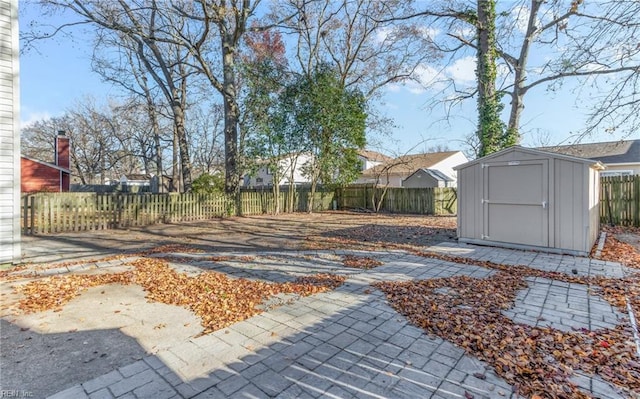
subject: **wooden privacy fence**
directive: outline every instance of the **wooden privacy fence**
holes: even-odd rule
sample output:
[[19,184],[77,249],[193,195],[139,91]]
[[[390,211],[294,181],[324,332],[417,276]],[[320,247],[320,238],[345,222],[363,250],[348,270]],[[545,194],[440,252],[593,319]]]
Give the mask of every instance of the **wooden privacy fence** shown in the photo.
[[[265,190],[249,190],[241,192],[242,210],[242,215],[269,214],[273,213],[275,209],[275,198],[271,189]],[[335,191],[323,190],[316,191],[314,199],[314,211],[320,211],[333,209],[333,202],[335,199]],[[295,212],[308,212],[308,201],[310,193],[309,189],[299,189],[294,192],[293,203],[291,208]],[[279,208],[281,213],[286,212],[289,207],[289,197],[287,189],[283,189],[280,193],[279,198]]]
[[[143,226],[160,223],[203,220],[235,214],[235,200],[225,195],[213,194],[139,194],[107,193],[103,194],[91,193],[40,193],[22,196],[22,234],[43,234],[63,232],[110,229]],[[270,191],[241,192],[241,210],[243,215],[252,215],[274,212],[274,197]],[[314,204],[315,210],[325,210],[330,208],[334,199],[334,192],[317,192]],[[295,193],[293,211],[307,211],[308,191],[301,190]],[[283,192],[280,199],[281,208],[283,212],[288,204]]]
[[640,175],[632,176],[618,176],[604,177],[601,179],[600,194],[600,213],[601,223],[626,226],[633,226],[640,227]]
[[[457,193],[455,188],[393,188],[388,188],[384,196],[380,210],[385,212],[396,213],[439,215],[452,215],[457,213]],[[338,200],[341,208],[360,208],[373,210],[374,206],[373,201],[378,202],[382,196],[385,189],[362,186],[350,186],[338,190]]]

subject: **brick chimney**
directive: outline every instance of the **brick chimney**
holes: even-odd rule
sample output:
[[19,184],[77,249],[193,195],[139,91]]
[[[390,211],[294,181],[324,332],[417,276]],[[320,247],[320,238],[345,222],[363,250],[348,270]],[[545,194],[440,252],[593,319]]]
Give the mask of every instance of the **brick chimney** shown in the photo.
[[56,136],[55,147],[55,164],[60,167],[67,169],[71,168],[70,167],[70,141],[64,130],[60,130]]

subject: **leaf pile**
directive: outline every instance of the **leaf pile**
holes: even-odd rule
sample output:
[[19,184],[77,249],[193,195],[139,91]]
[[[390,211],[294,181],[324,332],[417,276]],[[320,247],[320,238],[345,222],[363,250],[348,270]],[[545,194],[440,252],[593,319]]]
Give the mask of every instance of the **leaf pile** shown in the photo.
[[[640,274],[636,274],[620,279],[607,278],[599,276],[589,277],[573,275],[536,269],[523,265],[507,265],[489,261],[485,261],[423,250],[413,245],[378,242],[362,242],[355,240],[344,238],[313,236],[315,237],[307,237],[307,247],[314,249],[332,249],[341,248],[374,250],[383,248],[407,251],[417,256],[461,264],[477,266],[516,274],[528,277],[541,277],[565,282],[589,285],[595,288],[594,293],[601,295],[605,300],[625,313],[627,300],[628,300],[635,313],[640,315]],[[624,264],[630,266],[629,259],[640,259],[640,254],[627,244],[623,246],[613,247],[616,242],[607,240],[604,253],[616,253],[621,252],[625,256],[607,260],[620,261]]]
[[633,268],[640,269],[640,253],[631,245],[615,238],[613,234],[607,234],[605,241],[605,244],[601,252],[600,258],[604,260],[618,262],[628,267]]
[[34,312],[52,309],[58,310],[63,305],[88,288],[111,283],[138,284],[147,292],[147,299],[167,304],[181,306],[191,310],[200,317],[205,334],[226,327],[262,312],[255,307],[273,295],[293,293],[303,296],[307,296],[336,288],[345,281],[346,277],[327,274],[319,274],[300,278],[293,282],[283,283],[272,283],[242,279],[235,279],[218,272],[205,272],[193,277],[175,271],[164,260],[155,258],[140,258],[130,263],[135,270],[120,273],[89,275],[55,276],[39,281],[34,281],[15,289],[26,296],[17,307],[26,312]]
[[55,276],[40,280],[30,282],[26,285],[15,287],[15,291],[26,296],[18,303],[18,308],[27,313],[31,313],[49,310],[60,311],[62,306],[77,296],[84,291],[92,287],[115,283],[130,284],[132,277],[132,271],[106,274],[82,275]]
[[626,313],[628,301],[636,315],[640,313],[640,274],[635,274],[621,279],[602,277],[604,276],[584,276],[570,275],[565,273],[541,270],[522,265],[509,265],[501,264],[489,261],[484,261],[432,252],[416,251],[410,251],[418,256],[437,259],[460,264],[473,265],[500,271],[524,277],[537,277],[572,283],[582,284],[587,285],[593,288],[593,293],[599,295],[613,306]]
[[[194,261],[225,262],[233,261],[246,262],[251,262],[255,260],[254,256],[250,256],[242,255],[244,256],[227,255],[219,256],[221,255],[208,256],[190,257],[175,255],[164,255],[155,257],[156,259],[160,259],[165,260],[169,262],[180,263],[189,263]],[[184,251],[181,253],[185,253]]]
[[551,398],[585,398],[589,397],[568,380],[575,369],[592,374],[597,373],[605,380],[634,391],[640,390],[640,366],[635,354],[635,347],[629,340],[629,333],[623,326],[610,330],[563,332],[547,327],[543,328],[515,323],[500,312],[505,309],[512,308],[517,291],[526,287],[524,277],[515,273],[499,272],[485,279],[477,279],[465,276],[409,282],[383,282],[373,284],[385,293],[392,307],[428,333],[437,335],[456,344],[475,356],[491,364],[499,375],[517,388],[519,394],[527,396],[536,395]]
[[343,262],[344,266],[352,268],[363,269],[367,270],[383,265],[383,263],[370,257],[361,257],[350,255],[345,255],[343,258]]

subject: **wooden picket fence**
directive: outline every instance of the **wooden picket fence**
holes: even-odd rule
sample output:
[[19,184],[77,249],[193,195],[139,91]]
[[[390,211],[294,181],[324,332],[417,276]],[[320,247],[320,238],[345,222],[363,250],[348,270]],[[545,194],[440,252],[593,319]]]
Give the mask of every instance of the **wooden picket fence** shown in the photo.
[[[22,234],[46,234],[64,232],[111,229],[144,226],[159,223],[170,223],[211,219],[235,214],[235,202],[233,198],[224,195],[204,194],[136,194],[110,193],[99,194],[95,193],[40,193],[22,196]],[[251,215],[274,212],[274,199],[271,191],[248,191],[241,193],[241,215]],[[314,199],[314,207],[316,211],[331,209],[334,198],[334,192],[320,191]],[[305,190],[298,190],[294,198],[294,211],[307,211],[307,201],[309,192]],[[280,197],[280,210],[286,210],[288,205],[285,192]]]
[[[417,214],[440,215],[454,215],[457,211],[457,193],[455,188],[397,188],[388,188],[382,202],[380,211],[392,213]],[[383,188],[375,188],[368,186],[350,186],[338,190],[337,196],[341,208],[358,208],[372,210],[374,209],[373,200],[377,201],[383,195]]]
[[601,179],[600,192],[600,213],[601,223],[608,224],[640,227],[640,175],[632,176],[617,176],[605,177]]
[[[224,195],[191,194],[56,193],[39,193],[22,196],[22,234],[46,234],[62,232],[126,228],[162,223],[203,220],[235,214],[235,200]],[[640,227],[640,175],[634,176],[606,177],[601,179],[600,213],[601,223]],[[380,211],[392,213],[442,215],[452,215],[457,213],[457,197],[455,188],[388,188]],[[373,209],[372,198],[380,198],[384,189],[365,186],[349,186],[335,191],[323,190],[317,192],[314,201],[314,211],[334,209]],[[241,215],[271,214],[275,210],[273,193],[269,190],[254,190],[241,192]],[[306,212],[309,190],[296,190],[292,207],[295,212]],[[289,209],[288,198],[284,190],[280,197],[280,211],[284,212]]]

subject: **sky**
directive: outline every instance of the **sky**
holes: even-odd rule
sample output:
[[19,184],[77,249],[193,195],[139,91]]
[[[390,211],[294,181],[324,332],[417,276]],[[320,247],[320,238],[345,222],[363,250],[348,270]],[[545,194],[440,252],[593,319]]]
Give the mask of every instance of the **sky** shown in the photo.
[[[22,53],[20,61],[21,83],[21,119],[23,126],[37,120],[60,115],[87,96],[102,100],[119,93],[116,89],[101,81],[100,76],[91,71],[91,42],[89,38],[78,35],[74,39],[61,37],[40,41],[35,48]],[[369,148],[391,155],[421,152],[437,147],[452,150],[465,150],[464,138],[475,131],[477,123],[475,98],[452,109],[448,119],[442,105],[431,106],[436,91],[411,83],[389,85],[383,89],[381,101],[377,106],[387,116],[392,119],[395,126],[386,136],[370,136]],[[569,144],[573,136],[584,124],[584,112],[575,105],[583,102],[573,91],[570,82],[561,91],[551,92],[540,86],[527,94],[522,121],[523,145],[531,146]],[[459,60],[438,72],[454,79],[458,85],[474,85],[474,58],[470,56]],[[28,28],[29,21],[40,18],[37,8],[29,1],[20,1],[21,28]],[[424,81],[431,80],[436,72],[432,66],[424,65],[416,71]],[[587,137],[583,142],[608,141],[619,138],[605,134]],[[61,21],[55,17],[49,22],[53,25]]]

